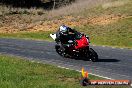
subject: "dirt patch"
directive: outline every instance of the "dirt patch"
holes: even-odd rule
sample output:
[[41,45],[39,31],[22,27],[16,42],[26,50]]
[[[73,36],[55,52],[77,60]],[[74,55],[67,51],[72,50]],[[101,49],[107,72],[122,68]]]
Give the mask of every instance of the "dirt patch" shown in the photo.
[[103,15],[105,16],[95,17],[89,20],[90,24],[99,25],[106,25],[116,22],[120,19],[124,18],[126,16],[120,15]]
[[[37,32],[38,30],[41,31],[49,31],[53,30],[51,31],[58,29],[60,25],[65,24],[65,25],[69,25],[70,27],[81,26],[82,24],[86,24],[87,22],[88,21],[84,21],[82,18],[81,20],[79,16],[75,18],[76,17],[68,16],[64,16],[63,18],[57,19],[50,21],[46,21],[41,24],[42,25],[37,25],[33,27]],[[31,30],[33,29],[28,29]]]
[[58,80],[65,82],[63,81],[68,82],[78,82],[80,80],[78,78],[74,78],[62,76],[62,77],[57,78],[60,79]]
[[41,21],[32,23],[28,24],[30,23],[24,24],[17,23],[17,27],[19,28],[18,30],[15,26],[8,24],[8,26],[4,26],[0,28],[0,33],[15,33],[13,32],[17,33],[15,32],[26,31],[30,31],[34,32],[39,31],[53,31],[58,29],[60,25],[64,24],[70,26],[70,27],[81,26],[84,24],[87,24],[88,20],[86,19],[82,19],[82,18],[78,16],[78,17],[68,16],[66,16],[56,19],[48,21]]
[[91,18],[84,18],[79,16],[77,17],[69,16],[65,16],[59,19],[51,20],[53,21],[48,21],[37,23],[35,24],[37,25],[34,25],[32,24],[27,27],[27,31],[52,31],[58,29],[60,25],[64,24],[69,26],[72,27],[81,26],[89,24],[96,25],[107,25],[114,22],[118,21],[118,20],[123,18],[126,16],[120,15],[106,15],[104,16],[97,17]]
[[[24,31],[24,32],[26,31],[30,32],[31,30],[31,32],[46,31],[53,31],[58,29],[60,25],[64,24],[69,26],[72,27],[81,26],[89,24],[94,25],[106,25],[110,24],[114,22],[116,22],[120,19],[124,18],[126,16],[120,15],[104,15],[104,16],[89,18],[85,18],[78,16],[77,17],[69,16],[60,17],[60,18],[48,21],[47,20],[45,21],[41,21],[33,23],[29,23],[21,24],[21,23],[20,21],[18,25],[16,21],[16,23],[14,27],[14,24],[6,24],[8,25],[0,28],[0,33],[14,33]],[[16,26],[19,26],[18,29]]]

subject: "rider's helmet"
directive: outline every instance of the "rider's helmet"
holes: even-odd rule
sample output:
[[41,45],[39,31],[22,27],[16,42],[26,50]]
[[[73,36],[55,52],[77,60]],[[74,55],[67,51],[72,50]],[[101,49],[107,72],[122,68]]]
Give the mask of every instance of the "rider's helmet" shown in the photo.
[[68,33],[68,27],[64,25],[62,25],[62,27],[61,25],[59,29],[61,34],[63,35],[67,35]]

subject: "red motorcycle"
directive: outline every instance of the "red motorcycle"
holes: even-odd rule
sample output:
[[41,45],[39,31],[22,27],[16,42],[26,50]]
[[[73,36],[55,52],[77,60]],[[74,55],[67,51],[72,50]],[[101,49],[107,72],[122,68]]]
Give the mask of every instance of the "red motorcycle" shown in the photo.
[[[67,58],[82,58],[86,60],[90,60],[94,62],[98,61],[98,56],[96,52],[91,48],[89,48],[90,44],[89,43],[89,37],[88,37],[85,35],[80,33],[74,37],[75,38],[70,40],[69,39],[68,44],[61,44],[63,43],[59,44],[57,43],[55,46],[56,52],[60,55]],[[56,34],[50,34],[50,35],[55,41],[56,37]],[[70,37],[74,38],[73,37],[72,34]],[[61,46],[66,46],[66,48],[65,48]]]

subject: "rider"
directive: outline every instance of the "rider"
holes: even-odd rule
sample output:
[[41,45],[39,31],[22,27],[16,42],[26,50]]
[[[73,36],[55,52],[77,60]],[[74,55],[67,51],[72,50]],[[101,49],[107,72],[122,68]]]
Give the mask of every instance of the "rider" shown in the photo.
[[[63,25],[61,26],[60,26],[58,31],[56,33],[56,42],[62,42],[60,43],[64,44],[68,43],[69,40],[73,40],[75,36],[78,32],[76,30],[64,25]],[[73,36],[70,36],[71,35]]]
[[61,26],[60,26],[58,31],[56,33],[56,37],[55,41],[61,46],[61,50],[65,52],[64,54],[65,56],[69,54],[65,54],[69,52],[68,49],[68,48],[70,45],[68,41],[71,40],[75,40],[75,37],[78,33],[76,30],[64,25],[63,25]]

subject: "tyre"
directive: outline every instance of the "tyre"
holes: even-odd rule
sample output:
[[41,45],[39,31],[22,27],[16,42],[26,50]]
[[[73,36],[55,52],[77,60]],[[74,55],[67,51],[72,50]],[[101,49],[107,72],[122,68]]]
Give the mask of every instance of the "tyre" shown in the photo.
[[70,56],[64,52],[66,51],[62,48],[61,47],[60,45],[55,45],[56,52],[61,56],[67,58]]
[[61,53],[60,46],[59,45],[55,45],[56,52],[61,56],[62,56],[62,51]]
[[91,48],[89,48],[90,56],[91,61],[94,62],[98,61],[98,56],[96,52]]

